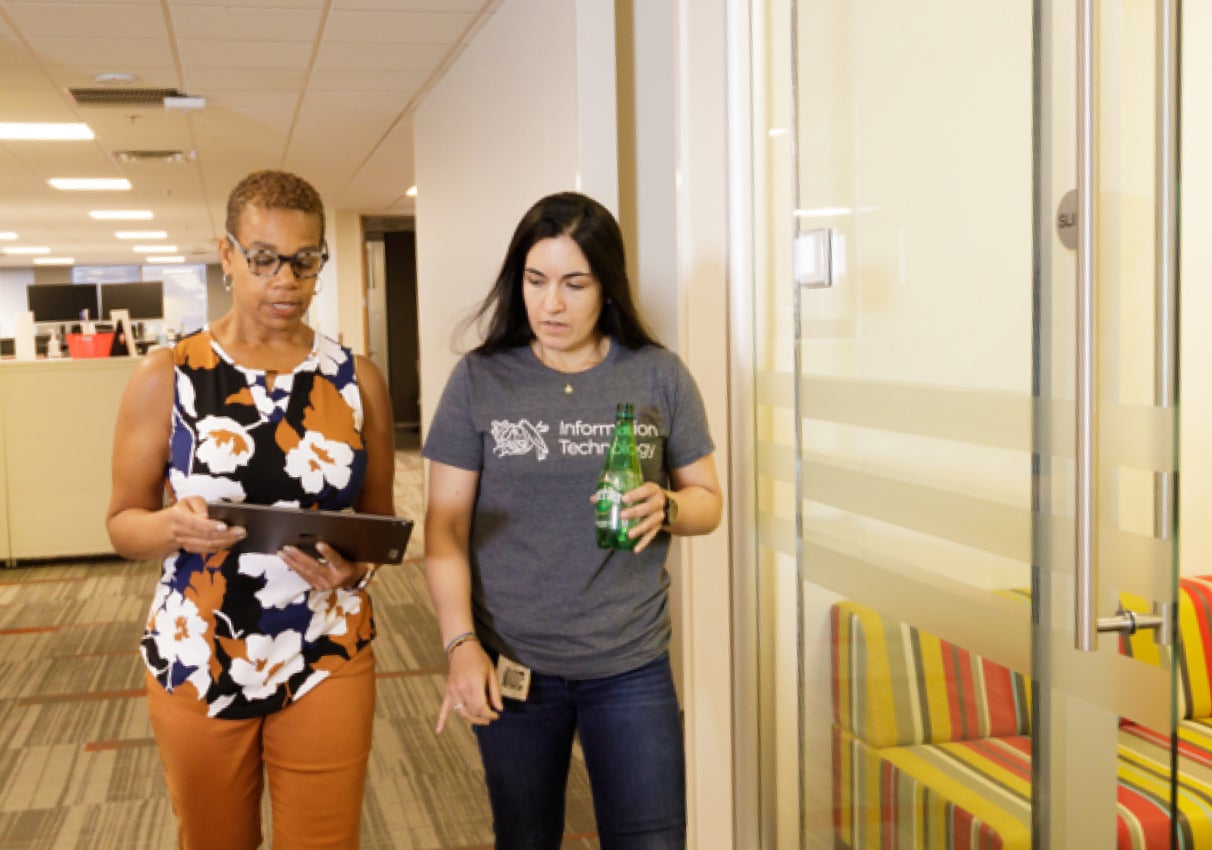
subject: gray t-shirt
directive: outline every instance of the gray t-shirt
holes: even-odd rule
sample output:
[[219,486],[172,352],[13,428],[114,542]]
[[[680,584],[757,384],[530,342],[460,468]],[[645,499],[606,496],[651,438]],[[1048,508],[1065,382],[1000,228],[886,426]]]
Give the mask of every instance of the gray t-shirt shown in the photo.
[[422,451],[425,458],[480,474],[471,533],[472,601],[477,633],[485,645],[542,673],[580,679],[616,675],[649,663],[666,650],[670,635],[668,600],[669,577],[664,567],[670,537],[663,532],[641,553],[599,549],[596,545],[592,499],[613,428],[616,403],[629,400],[635,407],[637,444],[645,479],[668,485],[668,471],[689,465],[714,451],[699,390],[677,354],[651,346],[633,352],[613,341],[606,359],[588,371],[567,375],[544,366],[526,345],[490,356],[468,354],[459,361],[447,383]]

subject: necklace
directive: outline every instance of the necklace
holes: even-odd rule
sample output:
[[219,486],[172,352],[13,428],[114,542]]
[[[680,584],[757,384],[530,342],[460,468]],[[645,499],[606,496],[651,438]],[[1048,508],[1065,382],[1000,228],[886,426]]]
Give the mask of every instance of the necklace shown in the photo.
[[[588,371],[602,362],[609,350],[609,342],[608,337],[602,337],[593,347],[588,358],[582,363],[572,367],[563,368],[552,363],[547,356],[545,348],[537,340],[532,340],[531,345],[532,351],[541,364],[554,371],[567,375]],[[570,395],[574,393],[574,388],[570,380],[565,379],[563,393]]]

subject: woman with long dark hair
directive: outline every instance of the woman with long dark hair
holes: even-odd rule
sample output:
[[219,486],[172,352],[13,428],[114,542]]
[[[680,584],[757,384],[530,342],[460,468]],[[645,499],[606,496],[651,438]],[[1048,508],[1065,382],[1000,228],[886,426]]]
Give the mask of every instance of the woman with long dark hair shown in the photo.
[[[521,218],[495,283],[477,315],[486,325],[482,344],[461,359],[448,381],[422,451],[430,463],[425,566],[450,665],[438,723],[440,732],[452,712],[472,724],[481,750],[499,848],[559,848],[563,831],[565,790],[574,734],[580,737],[592,786],[602,848],[682,848],[685,842],[685,780],[681,722],[668,655],[670,626],[666,556],[672,535],[706,534],[718,526],[723,503],[701,396],[685,365],[645,330],[627,280],[623,239],[615,218],[596,201],[575,192],[543,197]],[[645,483],[625,494],[623,517],[636,520],[633,550],[597,548],[592,501],[619,401],[634,405],[636,437]]]

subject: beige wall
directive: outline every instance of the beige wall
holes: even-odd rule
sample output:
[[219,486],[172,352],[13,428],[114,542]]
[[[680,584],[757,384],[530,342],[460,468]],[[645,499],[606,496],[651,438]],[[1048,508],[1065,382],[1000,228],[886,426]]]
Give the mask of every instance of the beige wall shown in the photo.
[[[416,111],[414,143],[417,186],[417,223],[418,301],[421,354],[421,399],[423,430],[428,427],[446,378],[461,352],[478,338],[454,339],[454,331],[488,293],[516,223],[529,206],[546,193],[579,188],[606,199],[618,192],[613,143],[600,148],[582,137],[579,116],[587,112],[599,123],[603,110],[613,116],[614,67],[602,59],[613,56],[613,29],[601,27],[602,3],[571,3],[566,0],[505,0]],[[606,40],[610,50],[589,48]],[[594,102],[581,103],[582,94]],[[608,128],[613,139],[613,119]]]
[[[487,293],[517,219],[534,200],[549,191],[578,187],[617,211],[625,233],[641,310],[663,342],[683,355],[704,390],[723,479],[727,482],[727,367],[726,190],[723,4],[675,4],[600,0],[506,0],[418,110],[415,122],[419,296],[422,355],[422,417],[426,427],[458,352],[452,349],[452,330]],[[675,658],[686,708],[691,846],[732,847],[730,576],[727,537],[722,533],[684,545],[671,561],[675,579]]]
[[[1182,164],[1181,184],[1186,188],[1181,197],[1181,297],[1182,323],[1181,348],[1180,491],[1180,563],[1183,574],[1212,574],[1212,524],[1205,520],[1212,499],[1212,383],[1204,373],[1212,362],[1212,335],[1201,329],[1212,315],[1212,288],[1207,284],[1212,266],[1212,241],[1208,237],[1208,226],[1212,221],[1212,198],[1206,189],[1212,185],[1212,162],[1204,152],[1212,149],[1212,110],[1203,87],[1212,79],[1212,57],[1207,50],[1191,49],[1183,50],[1183,76],[1182,149],[1186,154]],[[1203,35],[1212,36],[1212,3],[1187,3],[1183,5],[1183,39],[1188,46],[1206,43]]]

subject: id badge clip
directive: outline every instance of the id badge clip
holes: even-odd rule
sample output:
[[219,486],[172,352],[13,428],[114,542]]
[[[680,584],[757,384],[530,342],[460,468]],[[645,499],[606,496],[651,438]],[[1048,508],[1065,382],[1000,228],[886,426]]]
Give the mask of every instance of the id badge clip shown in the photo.
[[531,678],[531,669],[502,655],[499,656],[496,670],[502,696],[519,701],[525,701],[528,696]]

